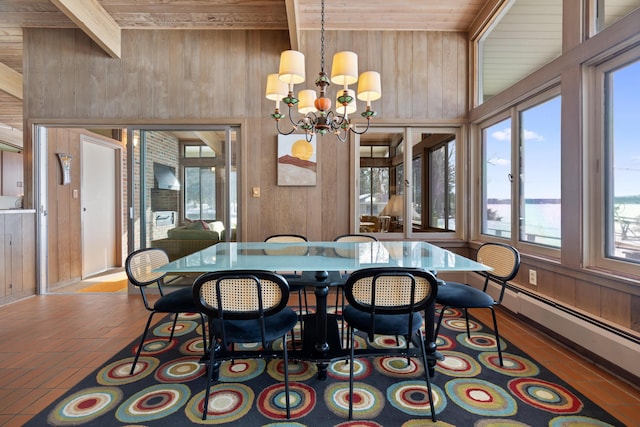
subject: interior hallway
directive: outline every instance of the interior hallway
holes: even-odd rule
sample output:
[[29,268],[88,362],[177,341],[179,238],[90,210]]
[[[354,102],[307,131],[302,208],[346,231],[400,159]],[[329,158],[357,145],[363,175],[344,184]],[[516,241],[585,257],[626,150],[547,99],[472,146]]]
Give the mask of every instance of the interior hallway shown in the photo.
[[[0,425],[7,427],[20,426],[105,362],[122,348],[140,336],[148,315],[142,304],[139,294],[110,293],[104,294],[75,293],[71,294],[35,296],[0,308],[2,346],[0,350]],[[628,426],[640,426],[640,390],[586,360],[510,314],[498,309],[498,319],[501,335],[525,351],[538,361]],[[490,321],[488,310],[476,310],[472,313],[488,325]],[[290,305],[297,306],[297,300],[293,294]],[[156,316],[158,322],[163,316]]]

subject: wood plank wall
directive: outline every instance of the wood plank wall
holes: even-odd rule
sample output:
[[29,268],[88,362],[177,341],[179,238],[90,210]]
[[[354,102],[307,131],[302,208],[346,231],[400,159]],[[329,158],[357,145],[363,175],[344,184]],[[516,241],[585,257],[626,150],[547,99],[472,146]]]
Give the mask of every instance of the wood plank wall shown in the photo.
[[[81,144],[81,135],[88,135],[94,140],[103,140],[112,144],[118,142],[84,130],[52,127],[48,129],[47,135],[48,141],[47,149],[48,153],[48,203],[47,207],[48,227],[48,261],[49,277],[48,286],[52,289],[81,280],[82,272],[81,195],[82,184]],[[62,185],[62,174],[58,159],[57,153],[64,153],[72,155],[71,180],[70,184]],[[126,223],[126,218],[123,211],[119,224]],[[74,191],[77,191],[78,197],[74,197]],[[116,174],[120,171],[117,167]],[[123,233],[123,239],[127,236]]]
[[26,211],[0,213],[0,306],[7,303],[32,295],[36,294],[35,267],[35,213]]
[[[289,48],[288,34],[282,31],[154,31],[124,30],[122,59],[111,59],[79,30],[25,29],[25,117],[27,121],[79,123],[138,124],[228,123],[241,125],[247,152],[242,158],[241,173],[243,179],[240,198],[245,209],[242,233],[245,240],[260,240],[271,234],[287,232],[302,234],[311,239],[330,239],[349,230],[349,144],[336,142],[330,135],[320,138],[318,149],[319,168],[318,183],[315,187],[277,187],[276,181],[277,136],[270,116],[275,105],[263,97],[267,74],[277,71],[280,51]],[[360,71],[372,69],[382,72],[383,99],[373,105],[379,112],[377,123],[412,123],[426,124],[460,123],[467,115],[467,46],[465,33],[401,32],[342,32],[326,31],[327,73],[333,52],[348,49],[359,53]],[[307,56],[307,87],[311,88],[320,67],[320,35],[318,31],[302,32],[301,48]],[[252,187],[261,187],[261,198],[251,198],[248,190]]]

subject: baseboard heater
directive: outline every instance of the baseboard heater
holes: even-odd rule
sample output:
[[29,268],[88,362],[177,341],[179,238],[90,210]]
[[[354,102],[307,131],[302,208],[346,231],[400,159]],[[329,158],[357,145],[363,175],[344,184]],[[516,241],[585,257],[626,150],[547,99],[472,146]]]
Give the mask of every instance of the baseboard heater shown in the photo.
[[526,295],[531,298],[557,309],[565,312],[584,321],[601,328],[621,337],[629,340],[636,344],[640,345],[640,337],[632,334],[625,330],[623,330],[577,311],[572,308],[548,299],[538,294],[529,291],[525,289],[508,284],[507,289],[517,293]]
[[[513,285],[509,284],[501,306],[517,315],[533,322],[547,334],[606,369],[628,381],[637,382],[640,377],[640,366],[637,362],[637,358],[640,353],[640,338],[628,332],[610,325],[551,300]],[[482,283],[473,278],[469,283],[481,287]],[[489,292],[493,295],[497,295],[498,289],[495,285]]]

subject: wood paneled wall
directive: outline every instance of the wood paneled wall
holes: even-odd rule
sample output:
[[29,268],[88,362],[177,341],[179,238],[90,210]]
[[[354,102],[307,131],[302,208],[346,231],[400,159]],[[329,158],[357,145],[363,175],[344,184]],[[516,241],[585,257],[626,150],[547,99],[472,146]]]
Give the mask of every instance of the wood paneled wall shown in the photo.
[[[242,187],[240,196],[243,208],[243,240],[260,240],[271,234],[287,232],[303,234],[312,239],[331,239],[336,235],[349,232],[349,144],[337,142],[332,136],[320,137],[318,147],[318,184],[313,187],[277,187],[276,182],[277,135],[270,115],[275,105],[263,97],[267,74],[277,72],[280,52],[289,48],[288,33],[281,31],[123,31],[122,59],[111,59],[79,30],[25,29],[25,120],[42,122],[53,121],[75,124],[87,122],[116,125],[139,124],[198,124],[221,123],[240,124],[246,144],[241,166]],[[382,73],[383,99],[373,104],[380,116],[373,123],[413,123],[425,124],[458,123],[467,116],[467,47],[465,33],[443,32],[370,32],[326,31],[326,70],[329,74],[333,52],[349,49],[358,53],[360,71],[376,70]],[[318,31],[302,32],[301,50],[306,53],[307,83],[303,86],[311,88],[320,68],[320,35]],[[261,187],[261,198],[251,198],[248,190],[252,187]]]
[[[94,140],[100,139],[110,143],[118,142],[81,129],[57,128],[53,127],[48,129],[47,136],[48,166],[48,202],[47,209],[48,231],[48,260],[49,278],[48,285],[51,289],[80,280],[82,275],[81,194],[82,185],[81,142],[82,135],[88,135]],[[64,153],[72,155],[71,180],[70,184],[62,185],[62,174],[58,159],[57,153]],[[119,224],[126,223],[126,218],[121,218]],[[124,232],[122,238],[126,242]],[[74,191],[78,193],[74,198]],[[115,173],[120,173],[118,168]]]
[[31,211],[14,211],[12,212],[0,212],[0,306],[7,303],[35,294],[36,290],[35,271],[36,273],[35,258],[35,213]]

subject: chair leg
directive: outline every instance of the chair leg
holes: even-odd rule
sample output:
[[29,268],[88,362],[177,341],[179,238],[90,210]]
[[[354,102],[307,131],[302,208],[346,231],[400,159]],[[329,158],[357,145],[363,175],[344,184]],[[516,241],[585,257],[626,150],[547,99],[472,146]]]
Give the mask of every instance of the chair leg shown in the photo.
[[141,353],[142,348],[144,344],[152,318],[155,313],[156,312],[151,312],[149,316],[139,345],[138,348],[133,364],[130,371],[130,375],[133,375],[137,362]]
[[441,309],[437,324],[436,329],[434,334],[434,338],[437,340],[438,335],[441,324],[446,308],[449,308],[446,306],[442,306]]
[[349,328],[349,332],[351,337],[350,348],[350,360],[349,358],[350,365],[349,388],[349,403],[348,420],[352,420],[353,412],[353,395],[354,383],[353,379],[354,375],[354,340],[355,332],[353,328]]
[[503,361],[501,349],[500,340],[498,329],[497,320],[494,308],[493,307],[489,307],[491,311],[494,325],[494,332],[499,358],[500,365],[502,368],[503,364]]
[[290,405],[289,386],[288,363],[288,355],[287,344],[286,333],[283,339],[283,343],[284,365],[285,389],[286,416],[287,419],[290,419]]
[[465,316],[465,320],[467,331],[467,338],[470,338],[470,330],[468,314],[468,311],[465,307],[464,312]]
[[417,333],[418,335],[418,340],[420,343],[421,350],[423,361],[426,382],[429,395],[429,400],[431,408],[431,418],[434,423],[436,422],[435,409],[432,388],[429,374],[428,369],[428,360],[425,346],[421,331],[419,329]]
[[175,313],[174,315],[174,319],[171,331],[170,336],[168,340],[169,341],[171,341],[173,337],[179,314],[180,313]]
[[205,319],[203,313],[199,313],[201,320],[202,329],[203,347],[203,354],[206,355],[207,347],[206,328],[206,324]]
[[208,369],[206,373],[207,380],[206,385],[205,395],[203,409],[202,420],[206,420],[207,418],[209,398],[210,392],[212,372],[214,368],[215,362],[215,348],[213,344],[214,341],[212,340],[212,344],[209,350],[210,355]]

